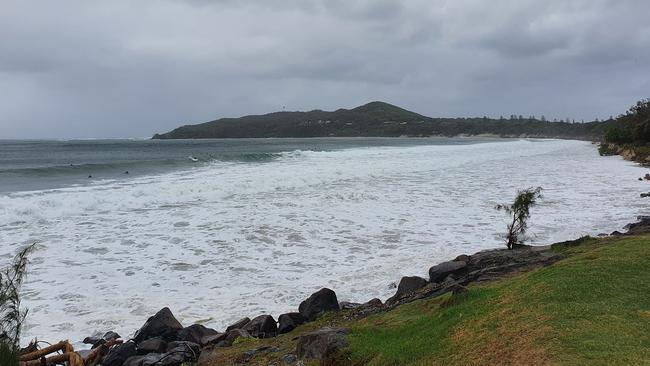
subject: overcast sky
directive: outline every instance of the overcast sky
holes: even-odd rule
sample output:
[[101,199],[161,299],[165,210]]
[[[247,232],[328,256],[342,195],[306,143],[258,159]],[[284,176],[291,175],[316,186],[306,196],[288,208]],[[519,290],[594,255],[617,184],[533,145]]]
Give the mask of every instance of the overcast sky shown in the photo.
[[375,100],[386,101],[428,116],[494,116],[517,114],[590,120],[619,114],[640,98],[650,97],[650,1],[646,0],[283,0],[169,0],[106,1],[68,0],[54,1],[0,0],[0,138],[148,137],[184,124],[272,111],[349,108]]

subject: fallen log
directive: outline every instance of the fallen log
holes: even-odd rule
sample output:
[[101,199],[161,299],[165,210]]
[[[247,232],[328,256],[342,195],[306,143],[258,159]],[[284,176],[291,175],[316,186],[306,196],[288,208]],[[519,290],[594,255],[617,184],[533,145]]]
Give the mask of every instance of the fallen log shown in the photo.
[[100,359],[112,346],[123,343],[123,341],[119,339],[112,339],[92,350],[87,356],[84,361],[83,365],[88,366],[93,365],[95,360]]
[[20,357],[19,361],[24,361],[37,360],[49,354],[60,351],[68,352],[72,349],[72,345],[67,341],[60,341],[60,342],[42,349],[22,355]]
[[67,352],[62,354],[56,355],[47,358],[28,360],[30,361],[23,361],[19,362],[19,366],[36,366],[51,365],[62,364],[67,362],[69,366],[84,366],[84,362],[80,355],[75,352]]

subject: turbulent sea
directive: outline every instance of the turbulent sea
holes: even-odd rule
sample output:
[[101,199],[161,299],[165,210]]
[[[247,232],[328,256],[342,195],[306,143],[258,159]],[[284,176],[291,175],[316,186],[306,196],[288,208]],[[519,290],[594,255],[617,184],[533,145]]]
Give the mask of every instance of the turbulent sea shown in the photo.
[[75,342],[95,333],[114,330],[128,337],[152,314],[167,305],[185,325],[199,321],[219,330],[241,317],[295,311],[300,301],[323,286],[336,290],[340,301],[364,302],[376,296],[384,300],[396,291],[389,286],[405,275],[426,276],[429,266],[458,255],[501,246],[506,222],[504,214],[493,209],[496,204],[512,201],[517,189],[540,185],[544,188],[542,204],[532,210],[530,241],[541,244],[618,230],[649,210],[638,193],[650,190],[648,183],[636,180],[646,171],[618,157],[600,157],[593,144],[582,141],[494,139],[290,139],[169,141],[0,141],[0,265],[4,266],[22,245],[38,242],[24,288],[24,304],[30,311],[23,337],[54,341],[69,338]]

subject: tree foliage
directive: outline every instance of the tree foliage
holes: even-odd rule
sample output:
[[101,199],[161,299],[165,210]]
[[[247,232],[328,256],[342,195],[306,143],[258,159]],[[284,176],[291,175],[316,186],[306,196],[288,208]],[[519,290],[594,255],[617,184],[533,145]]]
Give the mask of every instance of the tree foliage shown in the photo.
[[511,216],[511,222],[507,225],[506,244],[509,249],[513,249],[515,246],[523,244],[528,226],[527,222],[530,216],[530,208],[536,205],[538,200],[542,198],[541,192],[542,190],[541,186],[536,188],[529,188],[518,192],[513,204],[501,204],[496,206],[496,210],[502,210]]
[[634,105],[624,114],[619,116],[606,130],[604,136],[604,141],[609,143],[624,144],[632,144],[643,145],[650,142],[650,99],[642,99]]
[[16,256],[12,264],[0,273],[0,365],[12,365],[17,364],[20,344],[20,336],[23,323],[27,314],[27,310],[22,310],[20,306],[20,288],[24,280],[29,254],[35,249],[35,243],[22,249]]

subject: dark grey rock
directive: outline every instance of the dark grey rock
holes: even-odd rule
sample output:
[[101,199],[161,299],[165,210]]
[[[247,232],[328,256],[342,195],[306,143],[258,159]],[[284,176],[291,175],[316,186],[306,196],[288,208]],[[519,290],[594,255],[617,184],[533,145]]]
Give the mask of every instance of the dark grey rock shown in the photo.
[[405,294],[410,293],[419,289],[427,285],[427,280],[423,278],[416,276],[408,276],[402,278],[398,286],[397,293],[400,294]]
[[296,363],[297,361],[298,360],[296,355],[292,354],[287,354],[283,356],[282,356],[281,360],[284,364],[288,365],[292,365]]
[[347,336],[348,332],[347,330],[338,328],[322,328],[322,329],[307,333],[300,336],[297,343],[296,353],[300,358],[321,360],[322,361],[327,361],[337,354],[339,350],[348,346]]
[[[468,267],[469,274],[466,278],[471,281],[483,282],[501,278],[505,275],[514,272],[526,271],[531,269],[549,265],[563,258],[563,254],[553,252],[544,248],[526,247],[519,247],[512,250],[503,249],[482,251],[472,255]],[[577,239],[579,241],[584,239]],[[465,285],[465,283],[460,284]]]
[[347,319],[353,319],[362,318],[372,314],[380,312],[384,309],[384,305],[380,299],[375,298],[367,302],[359,305],[353,308],[347,309],[349,310],[345,317]]
[[223,338],[226,334],[227,333],[218,333],[213,335],[209,335],[202,337],[199,344],[203,347],[204,347],[208,345],[212,345],[216,343]]
[[445,279],[448,275],[452,274],[457,275],[465,274],[467,271],[467,262],[461,261],[451,261],[447,262],[444,262],[430,268],[429,271],[430,282],[439,282]]
[[147,355],[133,356],[126,360],[123,366],[149,366],[161,364],[161,361],[163,361],[164,354],[158,353],[152,353]]
[[315,320],[319,315],[329,311],[338,311],[340,308],[335,292],[327,288],[323,288],[313,294],[299,305],[299,311],[307,320]]
[[247,317],[246,317],[239,320],[233,324],[227,327],[226,332],[227,332],[234,329],[241,329],[247,324],[251,321],[251,319]]
[[107,341],[108,341],[121,338],[121,336],[117,333],[113,331],[108,331],[110,332],[105,333],[102,338]]
[[189,364],[197,361],[201,353],[199,345],[191,342],[183,341],[177,341],[173,342],[170,342],[167,349],[167,352],[161,353],[150,353],[146,355],[131,357],[124,363],[124,366],[179,366],[185,363]]
[[103,359],[101,364],[104,366],[122,366],[125,361],[129,358],[137,355],[136,344],[132,342],[127,342],[113,347]]
[[143,359],[147,356],[141,355],[139,356],[133,356],[128,358],[123,364],[123,366],[141,366]]
[[224,334],[223,338],[214,343],[218,347],[229,347],[239,338],[253,338],[246,330],[242,329],[234,329]]
[[198,360],[197,359],[197,364],[200,365],[209,365],[214,363],[213,359],[217,354],[217,350],[215,346],[211,345],[210,346],[204,347],[202,350]]
[[347,302],[341,302],[339,303],[341,311],[342,310],[349,310],[358,308],[362,306],[364,304],[359,303]]
[[179,366],[184,363],[191,363],[197,361],[201,351],[199,345],[191,342],[181,341],[177,341],[168,343],[167,353],[151,353],[146,355],[142,355],[128,359],[128,366],[150,366],[154,365],[159,366]]
[[228,333],[222,333],[215,335],[211,336],[207,336],[203,338],[202,337],[201,343],[203,347],[209,346],[210,345],[214,345],[226,338],[227,334]]
[[139,343],[144,340],[155,337],[160,337],[169,341],[175,340],[178,332],[183,328],[180,322],[173,315],[169,308],[165,307],[153,316],[149,318],[145,324],[137,331],[134,337],[135,342]]
[[442,286],[450,286],[456,283],[458,279],[457,277],[452,274],[448,275],[441,283]]
[[98,337],[87,337],[83,339],[82,343],[87,344],[94,345],[102,341],[102,338]]
[[383,307],[384,304],[382,302],[379,298],[376,298],[372,299],[363,305],[365,306],[368,307]]
[[112,331],[110,331],[106,333],[100,338],[101,337],[87,337],[81,342],[85,344],[89,344],[93,345],[91,349],[94,349],[107,342],[108,341],[115,339],[119,339],[120,337],[121,336],[117,333]]
[[626,235],[636,235],[645,234],[650,232],[650,216],[637,216],[637,222],[626,225],[624,229],[627,229]]
[[197,343],[186,341],[175,341],[169,343],[167,347],[167,353],[180,353],[188,355],[193,357],[193,359],[197,359],[201,351],[201,346]]
[[180,366],[187,362],[192,362],[192,359],[187,359],[184,355],[180,354],[168,353],[163,354],[151,354],[144,356],[141,362],[140,366]]
[[214,336],[220,334],[219,332],[213,329],[204,326],[199,324],[194,324],[190,326],[185,328],[184,328],[177,333],[176,339],[182,341],[187,341],[199,344],[204,346],[203,340],[207,337]]
[[470,260],[470,256],[468,255],[463,254],[458,256],[452,261],[456,261],[469,262]]
[[279,325],[278,330],[278,334],[282,334],[290,332],[298,326],[305,323],[307,320],[299,313],[287,313],[279,316],[278,321]]
[[143,355],[154,353],[162,353],[166,352],[167,346],[167,342],[160,338],[151,338],[140,342],[137,346],[137,350],[138,354]]
[[406,276],[408,277],[403,277],[400,281],[396,294],[391,297],[385,302],[390,305],[396,303],[400,299],[426,286],[428,283],[426,279],[416,276]]
[[260,315],[249,322],[243,329],[247,331],[250,335],[256,338],[268,338],[276,336],[278,331],[277,324],[275,320],[272,316],[268,315]]

